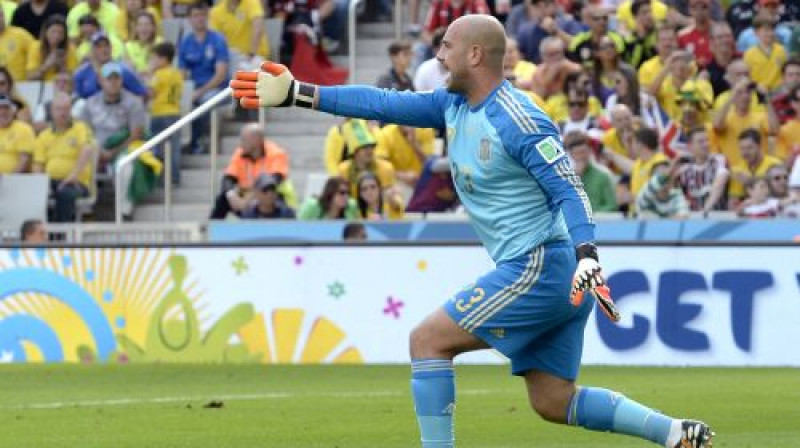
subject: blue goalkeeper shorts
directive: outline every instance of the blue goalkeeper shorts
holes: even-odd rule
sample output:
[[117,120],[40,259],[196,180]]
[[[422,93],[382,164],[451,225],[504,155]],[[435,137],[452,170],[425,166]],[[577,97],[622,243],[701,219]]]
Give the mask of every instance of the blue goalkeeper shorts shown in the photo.
[[512,374],[521,375],[533,369],[545,372],[567,380],[576,380],[582,353],[584,328],[595,301],[588,296],[579,307],[574,307],[569,301],[572,279],[576,266],[574,246],[566,242],[557,242],[538,247],[529,254],[512,260],[499,263],[494,270],[479,278],[476,282],[458,293],[444,305],[445,310],[459,326],[487,343],[510,359]]

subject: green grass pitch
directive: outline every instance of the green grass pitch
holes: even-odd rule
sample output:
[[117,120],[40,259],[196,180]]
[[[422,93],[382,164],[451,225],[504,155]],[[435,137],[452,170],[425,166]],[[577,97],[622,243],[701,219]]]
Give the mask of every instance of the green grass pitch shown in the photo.
[[[81,447],[236,448],[269,447],[411,448],[419,446],[409,389],[409,366],[349,366],[133,365],[120,366],[68,365],[0,365],[0,447]],[[709,422],[717,432],[714,448],[800,448],[800,369],[711,369],[592,367],[582,369],[581,383],[612,388],[674,416],[696,416]],[[544,423],[529,409],[521,379],[511,377],[504,366],[457,366],[457,447],[629,448],[655,446],[639,440]],[[224,402],[223,408],[204,408],[212,399]]]

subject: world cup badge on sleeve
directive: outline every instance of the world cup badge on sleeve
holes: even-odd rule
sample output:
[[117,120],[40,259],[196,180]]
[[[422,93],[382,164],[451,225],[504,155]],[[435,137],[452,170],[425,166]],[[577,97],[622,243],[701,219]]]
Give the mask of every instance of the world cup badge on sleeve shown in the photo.
[[481,163],[488,163],[491,158],[491,141],[487,138],[482,138],[480,144],[478,157]]

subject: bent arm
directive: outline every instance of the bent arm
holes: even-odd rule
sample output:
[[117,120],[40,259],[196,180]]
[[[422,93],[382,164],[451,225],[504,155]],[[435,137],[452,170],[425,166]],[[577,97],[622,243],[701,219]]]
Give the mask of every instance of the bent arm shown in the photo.
[[406,91],[385,90],[366,86],[335,86],[333,87],[319,87],[316,108],[321,111],[337,115],[355,118],[360,118],[423,128],[441,128],[445,126],[444,112],[448,96],[445,90],[441,89],[430,92],[419,93]]

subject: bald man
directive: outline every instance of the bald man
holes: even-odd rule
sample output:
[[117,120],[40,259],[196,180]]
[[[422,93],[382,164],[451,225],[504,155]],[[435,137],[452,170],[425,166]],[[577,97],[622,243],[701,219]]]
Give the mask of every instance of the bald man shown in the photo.
[[[262,174],[272,175],[278,184],[278,193],[285,194],[283,182],[288,176],[289,161],[287,153],[281,147],[265,138],[264,129],[257,123],[248,123],[241,128],[240,135],[240,145],[235,151],[225,171],[222,182],[222,189],[215,202],[209,219],[225,219],[230,212],[240,216],[252,198],[252,189],[255,181]],[[282,198],[291,203],[291,198]]]
[[455,20],[448,28],[437,56],[450,72],[446,87],[423,93],[389,91],[359,86],[320,87],[296,81],[284,66],[266,62],[259,73],[237,73],[231,86],[244,107],[299,106],[341,115],[426,128],[446,128],[449,141],[449,159],[456,189],[477,233],[497,267],[454,296],[415,328],[410,337],[413,396],[424,448],[452,448],[454,444],[452,417],[454,406],[453,357],[465,352],[493,347],[511,359],[512,374],[524,377],[532,406],[545,420],[641,437],[668,447],[699,448],[710,445],[712,433],[704,423],[671,419],[610,390],[575,386],[581,357],[584,326],[597,298],[598,307],[613,320],[620,319],[602,275],[594,242],[594,224],[588,199],[564,152],[556,125],[504,78],[503,65],[506,38],[499,22],[490,16],[468,15]]

